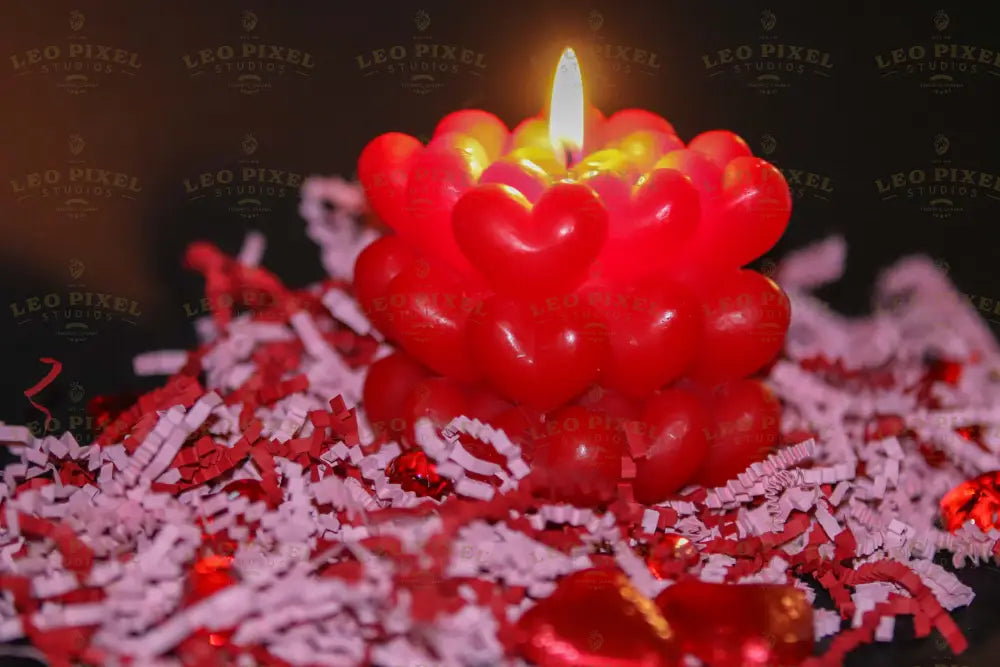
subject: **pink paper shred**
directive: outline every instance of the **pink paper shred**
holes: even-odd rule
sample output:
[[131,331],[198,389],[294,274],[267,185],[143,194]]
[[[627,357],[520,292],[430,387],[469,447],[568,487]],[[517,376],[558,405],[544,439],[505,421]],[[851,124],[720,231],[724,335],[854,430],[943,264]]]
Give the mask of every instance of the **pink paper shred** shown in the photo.
[[[644,595],[654,596],[683,574],[707,581],[792,583],[816,600],[806,575],[827,589],[836,607],[815,609],[816,637],[833,637],[826,651],[806,664],[835,665],[861,642],[892,640],[895,616],[912,614],[919,637],[936,629],[957,653],[966,642],[947,612],[970,603],[975,593],[931,560],[938,549],[950,552],[955,567],[991,560],[999,534],[968,527],[950,535],[935,524],[940,496],[971,475],[1000,468],[997,438],[987,435],[981,448],[956,435],[956,428],[974,425],[993,435],[1000,429],[1000,352],[985,324],[928,259],[905,259],[881,275],[872,317],[850,319],[832,312],[809,293],[842,275],[847,246],[836,237],[788,257],[775,273],[794,305],[787,349],[766,380],[785,404],[782,428],[789,444],[718,489],[685,488],[683,496],[649,508],[625,496],[604,511],[540,503],[533,498],[520,448],[491,426],[460,416],[440,432],[427,422],[417,424],[417,441],[453,489],[443,500],[417,496],[390,482],[385,468],[401,451],[395,442],[374,449],[363,409],[357,406],[366,366],[385,351],[349,296],[353,260],[376,233],[360,223],[365,203],[358,187],[339,179],[312,178],[304,185],[301,211],[332,281],[302,292],[281,311],[239,313],[221,327],[209,317],[198,325],[203,344],[196,352],[162,351],[136,357],[136,373],[169,375],[164,387],[142,398],[91,443],[77,443],[71,434],[34,438],[26,428],[0,424],[0,439],[21,459],[5,468],[0,486],[0,641],[28,637],[53,663],[154,664],[523,665],[509,636],[512,623],[538,599],[552,593],[561,577],[611,557]],[[189,600],[196,562],[204,566],[206,543],[228,542],[230,580],[206,598]],[[668,534],[691,541],[697,556],[669,576],[661,576],[645,562],[642,547]],[[961,363],[959,380],[925,382],[929,357]],[[235,263],[257,271],[266,241],[250,234]],[[505,459],[503,465],[481,460],[461,444],[460,435],[490,445]],[[545,535],[562,526],[573,542],[560,549]],[[222,490],[235,481],[258,485],[259,495]],[[922,453],[930,446],[942,454],[934,466]]]

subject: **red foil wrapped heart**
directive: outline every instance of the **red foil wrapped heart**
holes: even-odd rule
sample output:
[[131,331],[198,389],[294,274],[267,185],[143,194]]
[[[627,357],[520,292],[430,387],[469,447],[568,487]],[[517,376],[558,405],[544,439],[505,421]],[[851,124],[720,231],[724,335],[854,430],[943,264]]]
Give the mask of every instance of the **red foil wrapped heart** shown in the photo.
[[678,534],[664,534],[661,538],[651,544],[647,545],[647,554],[646,558],[647,566],[651,573],[659,579],[670,579],[674,578],[699,562],[700,556],[696,546],[688,539]]
[[966,481],[957,486],[942,497],[940,504],[944,524],[949,531],[954,532],[970,521],[983,531],[999,528],[998,513],[1000,509],[1000,471],[993,471]]
[[554,593],[524,613],[516,624],[523,656],[541,667],[670,667],[681,664],[673,629],[660,614],[653,603],[634,589],[622,573],[603,569],[589,569],[563,577]]
[[811,655],[814,641],[813,610],[802,591],[792,586],[767,584],[719,584],[689,580],[676,583],[663,591],[655,601],[663,616],[676,633],[679,646],[683,653],[693,655],[713,667],[757,667],[798,664]]
[[391,483],[400,485],[405,491],[412,492],[422,497],[429,496],[439,498],[450,490],[451,485],[448,479],[437,474],[435,466],[427,458],[425,453],[421,450],[412,450],[402,454],[389,463],[386,469],[386,473]]

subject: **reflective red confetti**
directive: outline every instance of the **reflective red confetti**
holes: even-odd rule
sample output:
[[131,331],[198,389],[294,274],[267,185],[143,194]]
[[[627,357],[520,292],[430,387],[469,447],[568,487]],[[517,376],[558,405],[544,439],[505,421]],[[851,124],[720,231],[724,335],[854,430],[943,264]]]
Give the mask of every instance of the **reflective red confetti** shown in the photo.
[[265,501],[271,504],[271,501],[267,493],[264,489],[260,481],[249,479],[242,479],[228,483],[222,490],[223,493],[230,494],[235,493],[246,498],[251,502]]
[[203,556],[193,565],[189,581],[189,588],[186,598],[188,602],[196,602],[210,596],[234,583],[236,579],[231,570],[233,558],[231,555],[223,555],[215,553],[210,553]]
[[688,539],[678,534],[665,534],[657,541],[649,546],[649,552],[646,558],[648,568],[653,575],[661,579],[672,579],[681,573],[686,571],[700,560],[700,556],[696,546]]
[[936,360],[930,363],[928,374],[931,380],[948,384],[952,386],[957,386],[962,374],[963,364],[955,361],[940,360]]
[[943,496],[940,504],[943,521],[947,530],[954,532],[970,521],[983,531],[1000,527],[997,519],[1000,508],[1000,471],[993,471],[963,482]]
[[400,485],[405,491],[412,492],[421,497],[433,497],[438,499],[451,490],[451,484],[449,480],[439,475],[434,465],[422,450],[413,450],[402,454],[388,464],[386,471],[387,477],[391,483]]

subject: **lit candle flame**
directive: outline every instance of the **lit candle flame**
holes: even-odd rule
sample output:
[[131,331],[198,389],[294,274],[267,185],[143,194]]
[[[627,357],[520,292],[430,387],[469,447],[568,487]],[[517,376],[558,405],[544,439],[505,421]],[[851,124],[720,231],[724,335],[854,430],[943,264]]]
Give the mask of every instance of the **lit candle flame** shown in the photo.
[[549,139],[557,156],[563,161],[574,162],[579,159],[584,139],[584,120],[585,116],[583,82],[578,60],[573,48],[566,48],[562,53],[554,78],[549,116]]

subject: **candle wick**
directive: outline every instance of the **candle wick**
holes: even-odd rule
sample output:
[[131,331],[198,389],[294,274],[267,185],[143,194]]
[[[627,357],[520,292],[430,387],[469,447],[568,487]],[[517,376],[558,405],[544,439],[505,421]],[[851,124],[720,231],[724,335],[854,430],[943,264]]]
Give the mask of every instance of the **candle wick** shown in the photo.
[[561,148],[563,160],[562,161],[566,168],[570,169],[575,165],[576,161],[574,158],[574,153],[570,147],[565,143],[561,143]]

